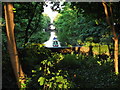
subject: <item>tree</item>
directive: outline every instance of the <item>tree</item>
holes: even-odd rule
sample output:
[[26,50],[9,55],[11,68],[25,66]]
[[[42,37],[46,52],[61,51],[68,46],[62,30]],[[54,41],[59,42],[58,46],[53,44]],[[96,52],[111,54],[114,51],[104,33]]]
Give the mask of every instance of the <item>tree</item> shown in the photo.
[[54,21],[55,23],[56,29],[57,27],[58,34],[58,38],[60,41],[62,45],[69,45],[67,44],[76,45],[77,44],[77,40],[80,32],[79,31],[79,25],[76,23],[78,23],[77,19],[77,15],[76,12],[69,7],[69,3],[67,6],[66,4],[66,8],[65,6],[62,11],[60,13],[56,18]]
[[119,23],[120,19],[119,15],[120,11],[120,5],[119,7],[120,1],[119,3],[113,2],[115,3],[109,2],[107,3],[103,0],[103,2],[101,3],[94,3],[90,2],[86,3],[77,3],[75,2],[71,4],[72,7],[76,6],[76,8],[77,8],[79,12],[83,11],[84,15],[90,14],[88,15],[91,16],[95,18],[105,20],[105,18],[106,18],[108,25],[111,30],[111,34],[113,35],[114,45],[114,63],[115,73],[118,73],[119,72],[118,67],[118,39],[119,35],[118,34],[120,33],[116,33],[117,31],[116,29],[115,31],[114,23]]
[[25,31],[25,40],[24,44],[26,44],[27,43],[29,38],[28,37],[28,31],[30,26],[35,14],[35,11],[37,7],[38,3],[37,2],[34,6],[33,13],[31,15],[30,19],[28,20],[28,24]]
[[[111,29],[113,35],[114,45],[114,63],[115,73],[118,74],[119,73],[118,64],[118,55],[119,47],[118,49],[119,46],[118,40],[119,41],[118,39],[120,35],[117,35],[116,28],[115,30],[114,21],[113,12],[112,8],[113,10],[112,3],[108,4],[110,5],[108,7],[107,4],[104,0],[101,0],[104,2],[102,2],[104,9],[104,10],[106,17],[107,22],[109,25]],[[109,16],[109,13],[108,8],[110,11],[110,15],[112,16]]]
[[[34,35],[39,32],[40,32],[44,31],[42,29],[41,21],[42,19],[42,15],[44,2],[23,2],[25,3],[21,2],[16,2],[18,3],[14,3],[14,8],[16,12],[15,13],[15,35],[17,43],[17,47],[20,47],[25,45],[25,43],[32,42],[37,43],[38,41],[39,44],[41,40],[41,36],[40,35],[42,34],[38,35],[36,36],[38,37],[39,36],[36,41],[34,38],[30,38],[33,36],[34,33]],[[39,39],[39,43],[38,40],[38,39]]]
[[18,54],[15,41],[14,32],[14,20],[13,5],[10,3],[5,3],[4,8],[5,14],[6,26],[7,40],[8,51],[10,56],[10,58],[14,72],[17,82],[19,88],[23,87],[22,84],[24,84],[25,79],[23,78],[25,78],[24,74],[22,70],[22,68],[19,62]]
[[67,4],[63,9],[60,14],[56,17],[55,23],[58,30],[58,37],[61,41],[62,42],[66,42],[73,45],[74,43],[74,45],[78,44],[78,41],[81,40],[85,43],[85,42],[90,41],[89,37],[90,38],[94,39],[90,42],[98,43],[100,42],[100,38],[101,38],[103,37],[101,36],[106,34],[105,30],[109,30],[106,27],[106,26],[105,22],[101,20],[97,20],[96,18],[92,18],[88,16],[85,16],[83,13],[79,12],[79,14],[77,9],[74,9],[77,7],[71,8],[69,4]]
[[48,26],[50,23],[50,17],[46,14],[42,14],[41,17],[41,19],[39,23],[40,27],[39,30],[38,30],[30,35],[29,38],[29,42],[39,43],[43,43],[48,40],[50,35],[48,34],[50,33],[45,32],[48,27]]
[[[115,72],[117,73],[119,72],[118,67],[118,41],[119,35],[118,30],[114,30],[116,29],[114,25],[114,23],[119,23],[120,19],[119,15],[120,11],[119,8],[119,3],[104,3],[106,2],[99,3],[95,3],[91,2],[83,3],[77,2],[73,2],[69,4],[71,9],[75,11],[73,12],[76,12],[76,14],[73,14],[74,13],[70,14],[70,13],[68,14],[64,12],[65,10],[65,9],[62,11],[61,12],[62,15],[60,17],[57,22],[58,22],[59,26],[58,31],[59,29],[60,28],[63,33],[64,31],[64,34],[62,38],[66,35],[68,36],[66,40],[65,41],[69,42],[68,38],[69,40],[72,36],[72,40],[73,39],[72,35],[68,34],[68,32],[71,33],[73,33],[73,31],[76,31],[77,34],[74,36],[78,36],[76,35],[80,36],[76,38],[81,38],[81,40],[86,41],[92,40],[94,42],[98,41],[97,42],[99,43],[105,35],[106,36],[105,38],[109,36],[110,39],[112,35],[113,36],[114,44],[114,58]],[[69,18],[71,17],[70,15],[73,15],[78,18],[76,19],[80,20],[78,21],[74,18],[75,19]],[[80,28],[78,29],[70,29],[73,27],[77,25]],[[69,21],[72,20],[72,23],[74,22],[78,22],[77,23],[72,24],[67,22],[71,22]],[[66,28],[71,31],[67,31],[65,30]],[[105,17],[107,20],[107,22],[105,22]],[[110,29],[112,30],[110,33]],[[64,21],[62,21],[63,18]],[[81,17],[82,14],[82,19]],[[88,39],[91,38],[93,39]],[[67,12],[67,10],[65,11]],[[59,20],[60,18],[61,20]],[[61,27],[60,25],[61,23]],[[59,30],[58,32],[60,32]],[[65,28],[62,28],[63,27]],[[108,46],[109,48],[109,45]]]

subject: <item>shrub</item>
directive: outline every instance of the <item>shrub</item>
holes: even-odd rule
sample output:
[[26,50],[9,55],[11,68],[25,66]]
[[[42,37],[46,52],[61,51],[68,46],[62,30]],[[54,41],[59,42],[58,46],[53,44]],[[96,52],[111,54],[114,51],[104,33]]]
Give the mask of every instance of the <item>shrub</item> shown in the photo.
[[19,53],[20,61],[21,61],[24,72],[29,76],[31,75],[31,71],[36,68],[37,68],[37,65],[40,65],[40,62],[45,59],[46,59],[51,55],[51,51],[50,50],[45,48],[46,47],[42,47],[44,46],[40,44],[29,44],[27,45],[26,46],[26,47],[22,49],[19,49]]
[[78,88],[110,88],[114,87],[115,88],[119,87],[120,78],[119,74],[118,76],[115,75],[113,71],[114,67],[113,60],[109,58],[106,59],[108,60],[104,60],[97,57],[81,55],[79,54],[68,54],[64,55],[56,53],[51,53],[51,57],[50,55],[47,59],[41,61],[37,68],[38,69],[33,70],[33,77],[32,77],[30,82],[28,83],[28,87],[34,87],[42,89],[61,89]]

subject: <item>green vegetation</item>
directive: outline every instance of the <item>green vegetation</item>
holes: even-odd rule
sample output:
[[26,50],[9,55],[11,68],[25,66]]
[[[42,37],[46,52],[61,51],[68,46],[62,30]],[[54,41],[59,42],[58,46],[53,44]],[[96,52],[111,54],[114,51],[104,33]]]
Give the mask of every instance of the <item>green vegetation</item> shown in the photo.
[[[100,42],[102,43],[107,41],[101,39],[105,38],[107,39],[108,34],[110,33],[110,29],[107,26],[107,25],[104,20],[100,19],[101,20],[87,16],[84,16],[83,12],[78,13],[78,11],[75,6],[74,9],[70,8],[70,4],[67,3],[65,7],[63,9],[58,15],[55,20],[55,24],[58,31],[58,38],[61,42],[62,45],[66,45],[70,44],[74,46],[77,45],[81,45],[79,44],[84,43],[86,44],[88,42],[100,43]],[[77,42],[80,40],[81,40],[81,42]]]
[[[114,68],[113,70],[114,65],[113,63],[113,59],[107,58],[107,60],[103,59],[101,59],[96,55],[95,57],[83,55],[81,54],[68,54],[64,55],[60,53],[61,54],[55,53],[51,53],[51,55],[44,60],[39,59],[40,63],[41,64],[36,64],[36,69],[35,67],[32,71],[31,69],[32,75],[32,77],[29,77],[29,81],[27,85],[27,88],[51,89],[60,88],[66,89],[71,88],[119,88],[120,76],[120,75],[116,76],[114,73]],[[45,51],[44,53],[48,52],[45,48],[44,52]],[[43,53],[39,54],[40,55]],[[42,47],[41,48],[42,50]],[[35,60],[34,61],[35,63]],[[32,64],[33,66],[33,63]]]
[[[18,88],[17,83],[16,77],[14,73],[15,72],[13,67],[17,64],[21,65],[24,73],[25,78],[25,83],[20,83],[25,87],[21,87],[23,88],[28,89],[35,88],[39,90],[48,90],[65,89],[67,90],[77,88],[77,89],[82,88],[120,88],[120,75],[118,70],[117,75],[115,69],[116,71],[115,63],[119,71],[120,69],[120,42],[119,44],[120,38],[120,27],[116,26],[120,24],[120,19],[119,15],[120,11],[120,3],[112,3],[108,2],[104,4],[107,4],[108,12],[110,16],[105,16],[103,3],[98,3],[89,2],[85,3],[75,2],[64,2],[63,5],[65,7],[57,9],[53,7],[59,7],[60,3],[56,2],[53,3],[52,9],[59,11],[59,15],[55,18],[53,23],[56,27],[58,39],[61,43],[61,46],[67,46],[63,49],[57,48],[51,49],[44,47],[43,43],[49,39],[49,32],[46,32],[50,23],[50,19],[48,15],[42,13],[43,11],[43,6],[46,6],[45,2],[25,2],[27,3],[19,2],[15,2],[10,5],[14,6],[13,10],[14,14],[14,31],[12,34],[8,34],[12,37],[15,33],[15,40],[9,40],[6,27],[7,26],[5,18],[5,14],[4,5],[8,5],[2,2],[3,12],[2,18],[0,18],[0,26],[2,26],[2,59],[3,57],[2,63],[3,81],[2,86],[3,84],[3,88]],[[12,54],[11,53],[16,48],[11,45],[13,49],[9,48],[9,41],[16,42],[16,45],[18,53]],[[15,63],[15,65],[11,64],[12,61],[15,62],[16,59],[14,58],[11,60],[11,56],[12,57],[16,57],[18,55],[19,59],[19,63]],[[114,10],[112,14],[109,10],[111,8]],[[116,29],[111,30],[111,26]],[[116,54],[118,50],[119,49],[119,55]],[[118,60],[118,65],[114,62]],[[107,22],[106,19],[108,17],[109,19]],[[115,39],[119,41],[116,43]],[[7,23],[11,25],[11,22]],[[82,47],[76,47],[80,45]],[[116,48],[118,44],[118,49]],[[58,52],[58,50],[62,50]]]

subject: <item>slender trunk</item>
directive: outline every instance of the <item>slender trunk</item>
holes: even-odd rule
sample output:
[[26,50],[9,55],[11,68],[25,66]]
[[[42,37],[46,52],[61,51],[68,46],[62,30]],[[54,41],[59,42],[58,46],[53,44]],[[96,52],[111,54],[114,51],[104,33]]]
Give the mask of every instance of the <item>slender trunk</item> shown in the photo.
[[24,73],[23,73],[21,65],[19,63],[18,53],[16,47],[15,39],[14,34],[14,18],[13,9],[13,5],[9,3],[5,3],[4,10],[5,10],[5,14],[6,26],[7,40],[8,51],[10,56],[10,58],[14,72],[17,82],[19,88],[21,88],[21,83],[25,83],[24,82],[24,80],[21,80],[21,82],[19,80],[24,78]]
[[118,67],[118,50],[119,52],[118,47],[118,38],[115,38],[114,41],[115,42],[114,47],[114,65],[116,74],[120,73],[119,72]]
[[[115,73],[118,74],[119,73],[118,64],[118,38],[117,34],[115,30],[115,28],[113,24],[113,18],[112,7],[110,3],[110,11],[111,17],[111,21],[110,23],[110,18],[108,14],[108,11],[107,6],[104,0],[101,0],[104,2],[102,2],[104,9],[106,17],[107,22],[109,25],[111,29],[114,36],[113,38],[114,42],[114,63]],[[112,21],[112,25],[111,23]]]
[[[114,39],[114,61],[115,73],[118,74],[119,72],[118,64],[119,50],[119,39],[118,41],[119,35],[117,35],[117,33],[115,29],[115,27],[116,26],[112,25],[112,31],[114,36],[113,41]],[[113,23],[113,15],[112,6],[110,2],[110,9],[111,19]]]
[[93,48],[92,44],[90,44],[89,48],[88,55],[93,56],[92,48]]

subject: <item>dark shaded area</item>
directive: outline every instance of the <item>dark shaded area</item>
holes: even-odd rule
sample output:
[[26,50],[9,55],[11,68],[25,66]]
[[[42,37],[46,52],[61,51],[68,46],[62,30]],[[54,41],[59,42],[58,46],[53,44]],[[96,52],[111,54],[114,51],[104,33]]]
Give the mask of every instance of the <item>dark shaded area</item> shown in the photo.
[[[114,88],[119,88],[120,78],[119,74],[117,77],[114,73],[113,62],[109,62],[107,61],[108,57],[103,55],[94,57],[90,55],[84,55],[81,53],[79,53],[77,59],[76,56],[78,54],[71,54],[72,51],[73,53],[75,49],[76,51],[75,47],[53,48],[38,47],[40,46],[38,45],[29,45],[31,46],[27,46],[24,50],[24,48],[18,49],[19,57],[21,63],[23,68],[23,70],[27,76],[27,77],[31,79],[28,84],[27,82],[27,88],[29,89],[34,88],[38,89],[42,89],[44,87],[39,85],[38,80],[41,76],[44,76],[44,72],[38,68],[45,66],[40,62],[47,60],[51,62],[53,61],[55,63],[54,67],[49,67],[51,72],[57,73],[58,70],[62,70],[63,71],[59,74],[63,76],[66,75],[66,71],[67,73],[67,77],[63,77],[72,82],[74,87],[70,87],[73,88]],[[3,52],[3,88],[17,88],[16,82],[12,69],[9,58],[9,56],[4,50]],[[60,57],[61,53],[63,57],[64,56],[63,60],[60,61],[59,61]],[[51,74],[46,77],[46,78],[55,77],[55,76]],[[97,62],[97,61],[101,61],[101,67]],[[56,63],[56,62],[57,59],[60,63]],[[32,72],[32,70],[34,70],[37,72]],[[103,82],[104,84],[104,85],[102,84]],[[119,62],[120,65],[120,60]],[[120,59],[120,55],[119,58]],[[119,68],[120,70],[120,67]]]
[[2,59],[3,57],[2,62],[2,88],[5,89],[5,88],[9,89],[7,88],[11,89],[15,89],[16,88],[17,89],[18,88],[16,79],[14,74],[10,60],[10,58],[7,51],[3,50],[2,53]]

